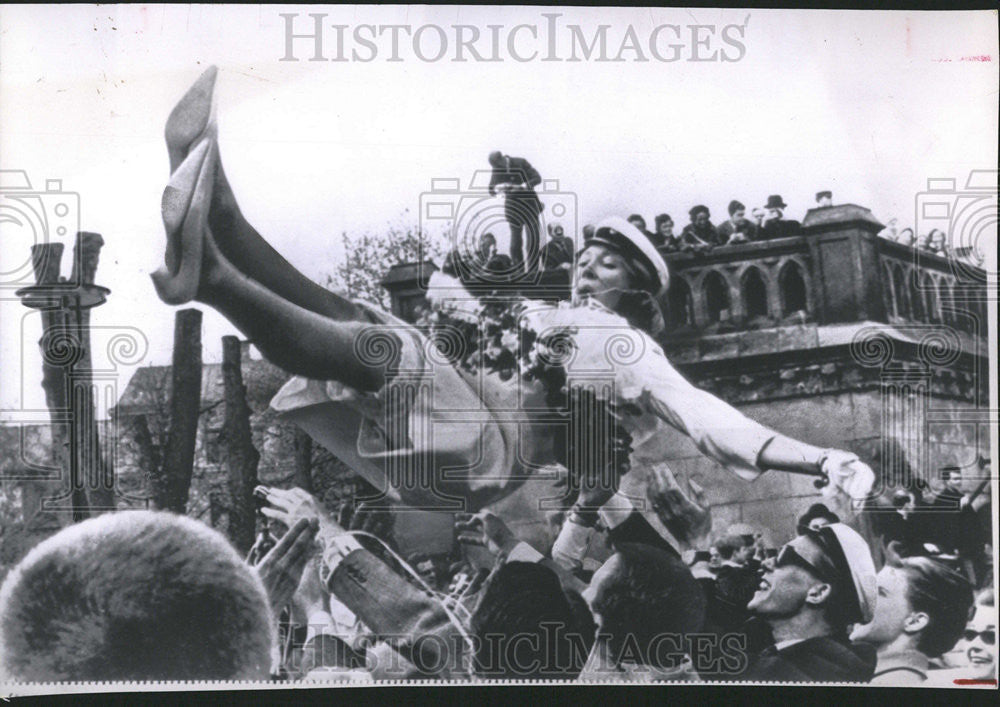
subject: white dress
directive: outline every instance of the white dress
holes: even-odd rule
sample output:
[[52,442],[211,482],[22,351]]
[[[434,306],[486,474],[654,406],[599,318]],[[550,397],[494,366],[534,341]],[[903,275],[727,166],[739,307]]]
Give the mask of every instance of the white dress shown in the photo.
[[[401,343],[400,372],[377,394],[363,393],[337,382],[294,377],[278,393],[270,404],[374,485],[405,504],[430,510],[478,509],[522,489],[526,506],[540,506],[532,495],[556,480],[551,440],[561,422],[544,418],[547,410],[540,384],[521,381],[517,376],[505,382],[496,374],[469,374],[450,365],[419,330],[389,314],[366,307],[380,324],[372,329],[390,329]],[[625,319],[591,300],[583,306],[527,302],[523,322],[540,335],[553,328],[570,328],[575,345],[565,367],[570,381],[608,392],[629,410],[622,423],[632,436],[632,466],[661,462],[669,451],[663,448],[661,425],[668,424],[689,436],[703,453],[747,481],[761,474],[756,458],[775,432],[753,421],[723,401],[691,385],[671,365],[660,346],[647,334],[632,327]],[[457,281],[435,272],[428,298],[435,309],[457,316],[477,316],[476,298],[455,297]],[[524,482],[535,479],[546,482],[540,486]]]

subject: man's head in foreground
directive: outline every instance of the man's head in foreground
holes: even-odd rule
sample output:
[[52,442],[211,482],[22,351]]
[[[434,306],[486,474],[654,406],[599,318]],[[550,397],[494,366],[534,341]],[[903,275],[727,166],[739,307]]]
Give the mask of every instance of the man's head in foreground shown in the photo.
[[963,633],[973,602],[973,588],[965,577],[943,564],[927,557],[911,557],[901,558],[892,553],[888,562],[878,574],[878,596],[873,621],[856,626],[850,639],[874,644],[881,652],[916,650],[930,658],[939,656],[953,648]]
[[843,523],[834,523],[814,531],[810,530],[783,546],[776,557],[764,562],[764,572],[758,590],[747,606],[771,625],[776,640],[803,639],[826,635],[844,637],[849,624],[871,622],[876,599],[876,574],[869,548],[861,536]]
[[162,512],[127,511],[100,516],[68,527],[35,547],[9,574],[0,590],[0,669],[7,680],[27,681],[227,680],[268,679],[273,634],[269,602],[261,580],[219,533],[192,519]]
[[[623,543],[617,546],[617,551],[594,575],[584,595],[590,606],[598,627],[598,644],[594,651],[602,651],[605,658],[600,669],[631,663],[660,670],[672,670],[688,647],[685,638],[702,630],[706,605],[705,594],[682,561],[655,547],[643,544]],[[588,667],[594,667],[594,653]]]

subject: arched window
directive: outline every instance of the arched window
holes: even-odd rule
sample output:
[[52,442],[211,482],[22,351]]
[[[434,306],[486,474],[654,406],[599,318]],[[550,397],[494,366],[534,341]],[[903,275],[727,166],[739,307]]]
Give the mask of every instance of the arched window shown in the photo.
[[806,284],[799,265],[794,261],[789,261],[783,267],[779,276],[779,284],[782,302],[783,316],[788,316],[796,312],[807,310],[807,293]]
[[710,271],[704,279],[703,288],[706,306],[706,311],[709,323],[715,323],[728,320],[730,315],[730,300],[728,286],[724,277],[716,271]]
[[749,267],[745,272],[742,278],[742,292],[745,315],[748,321],[760,317],[768,317],[768,301],[766,284],[759,269],[755,267]]
[[922,321],[927,321],[926,310],[924,304],[924,298],[919,279],[919,273],[915,270],[908,270],[908,279],[913,320]]
[[668,323],[671,328],[676,328],[687,325],[693,325],[693,300],[691,290],[685,278],[675,275],[670,281],[668,292]]
[[925,272],[923,278],[922,287],[926,300],[927,313],[929,322],[940,323],[942,320],[939,302],[937,280]]
[[907,319],[911,316],[910,312],[908,291],[903,270],[899,264],[892,267],[892,276],[893,288],[895,295],[896,312],[897,316]]

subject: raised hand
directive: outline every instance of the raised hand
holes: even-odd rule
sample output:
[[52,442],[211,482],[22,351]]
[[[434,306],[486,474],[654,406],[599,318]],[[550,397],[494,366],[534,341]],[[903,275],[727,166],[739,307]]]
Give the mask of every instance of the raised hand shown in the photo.
[[519,541],[503,520],[491,512],[485,510],[475,514],[461,513],[456,515],[456,526],[458,542],[468,545],[485,547],[494,557],[502,553],[509,553]]
[[647,487],[647,497],[660,520],[676,539],[692,549],[702,549],[706,544],[712,528],[711,508],[707,502],[703,488],[692,480],[688,480],[689,492],[682,488],[666,464],[652,466]]
[[314,550],[314,542],[319,526],[317,518],[300,517],[291,527],[265,557],[256,565],[256,569],[267,591],[272,609],[276,614],[285,606],[290,603],[302,578],[303,571]]
[[320,533],[344,533],[343,529],[320,505],[312,495],[300,488],[294,488],[286,490],[262,486],[258,486],[255,492],[269,504],[260,510],[264,515],[280,522],[290,528],[300,519],[317,519]]
[[859,459],[857,455],[850,452],[839,450],[830,450],[825,453],[821,470],[830,480],[832,488],[841,491],[854,501],[864,500],[870,493],[875,480],[875,476],[871,469]]

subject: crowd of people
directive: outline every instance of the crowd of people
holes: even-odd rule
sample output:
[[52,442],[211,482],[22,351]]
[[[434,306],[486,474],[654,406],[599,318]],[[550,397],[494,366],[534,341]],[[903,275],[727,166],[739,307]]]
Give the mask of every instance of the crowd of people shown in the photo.
[[[886,561],[877,572],[868,542],[821,502],[810,506],[799,519],[796,536],[778,548],[766,547],[763,532],[735,525],[710,543],[673,544],[617,493],[596,512],[574,509],[550,514],[555,539],[549,548],[521,542],[502,517],[488,510],[455,516],[455,546],[446,556],[401,555],[393,530],[396,510],[389,504],[345,504],[336,515],[303,490],[261,487],[259,541],[244,562],[222,535],[197,521],[165,512],[121,511],[77,523],[38,545],[11,572],[0,590],[0,668],[8,681],[264,679],[361,682],[387,679],[849,682],[889,685],[945,685],[957,680],[990,680],[996,677],[996,617],[991,566],[975,585],[956,560],[959,548],[912,544],[885,535]],[[711,513],[698,491],[685,496],[668,470],[659,469],[648,489],[649,504],[665,527],[687,523],[689,539],[709,537]]]
[[934,228],[928,232],[918,236],[913,228],[908,226],[900,228],[897,218],[892,218],[886,226],[878,235],[883,238],[913,248],[926,252],[946,257],[953,255],[961,255],[961,248],[958,253],[953,253],[948,241],[948,236],[942,229]]

